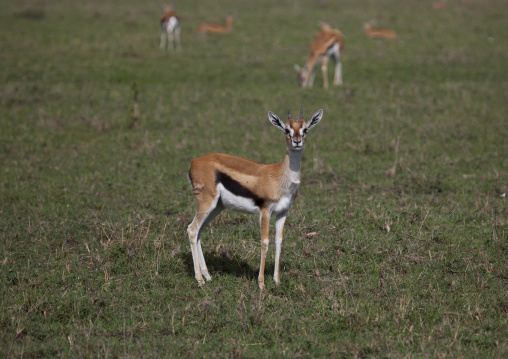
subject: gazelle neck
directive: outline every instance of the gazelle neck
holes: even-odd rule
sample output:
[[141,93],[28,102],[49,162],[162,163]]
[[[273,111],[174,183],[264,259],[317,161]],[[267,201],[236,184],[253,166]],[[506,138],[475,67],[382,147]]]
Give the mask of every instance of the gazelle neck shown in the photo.
[[292,183],[299,184],[300,182],[300,172],[301,162],[303,150],[299,151],[292,151],[287,149],[285,158],[284,162],[289,173],[289,178]]

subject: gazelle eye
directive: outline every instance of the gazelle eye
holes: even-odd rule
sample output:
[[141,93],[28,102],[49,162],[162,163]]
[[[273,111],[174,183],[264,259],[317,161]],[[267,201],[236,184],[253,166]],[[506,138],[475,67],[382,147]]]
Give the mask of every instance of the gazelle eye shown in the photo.
[[303,131],[304,134],[307,134],[308,130],[308,128],[305,128]]
[[286,128],[285,131],[286,134],[289,134],[290,132],[290,130]]

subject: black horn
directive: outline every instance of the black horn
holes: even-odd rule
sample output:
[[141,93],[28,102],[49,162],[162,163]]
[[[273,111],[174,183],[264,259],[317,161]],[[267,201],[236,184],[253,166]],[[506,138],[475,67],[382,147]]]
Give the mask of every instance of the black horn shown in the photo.
[[301,105],[300,119],[303,119],[303,105]]
[[290,112],[290,108],[288,106],[288,119],[292,119]]

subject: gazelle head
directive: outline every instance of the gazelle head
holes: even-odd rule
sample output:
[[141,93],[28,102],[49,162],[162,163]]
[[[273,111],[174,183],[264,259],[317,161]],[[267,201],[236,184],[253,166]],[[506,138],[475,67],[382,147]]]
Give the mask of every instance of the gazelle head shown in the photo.
[[286,134],[287,149],[290,151],[302,151],[304,148],[307,132],[319,122],[323,115],[323,110],[321,109],[314,114],[309,121],[305,122],[303,118],[303,107],[301,107],[300,118],[296,121],[292,119],[289,108],[288,109],[288,120],[286,124],[283,124],[279,117],[275,114],[269,111],[268,115],[270,122]]
[[365,32],[372,30],[372,25],[375,25],[377,23],[376,19],[370,19],[372,20],[367,20],[363,22],[363,28]]
[[298,74],[297,76],[297,80],[300,87],[304,88],[308,87],[310,73],[310,69],[306,64],[303,68],[296,64],[295,63],[294,67]]

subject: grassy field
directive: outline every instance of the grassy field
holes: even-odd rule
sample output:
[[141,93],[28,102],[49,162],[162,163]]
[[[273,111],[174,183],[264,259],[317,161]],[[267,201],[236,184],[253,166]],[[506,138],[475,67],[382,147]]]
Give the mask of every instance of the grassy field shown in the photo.
[[[508,2],[501,0],[448,1],[446,8],[434,11],[431,0],[303,1],[189,0],[172,3],[182,18],[182,52],[159,51],[159,26],[162,3],[133,1],[1,1],[0,24],[0,357],[126,358],[191,357],[455,358],[504,358],[508,357],[508,201],[503,195],[508,192]],[[225,152],[268,163],[284,159],[285,139],[267,120],[268,110],[284,118],[289,105],[296,114],[302,104],[306,119],[322,107],[324,119],[309,135],[302,166],[302,186],[286,223],[280,286],[273,284],[273,232],[267,260],[265,291],[257,286],[260,246],[258,217],[224,211],[203,233],[203,250],[213,280],[200,289],[196,283],[186,229],[194,214],[194,200],[186,177],[191,159],[212,152]],[[304,64],[319,20],[328,21],[347,37],[343,56],[344,86],[323,90],[319,69],[314,89],[298,89],[293,63]],[[235,17],[232,34],[200,38],[193,31],[201,21],[223,22],[227,13]],[[396,30],[400,37],[394,41],[371,40],[363,34],[361,23],[374,17],[381,28]],[[136,96],[140,115],[133,114]]]

